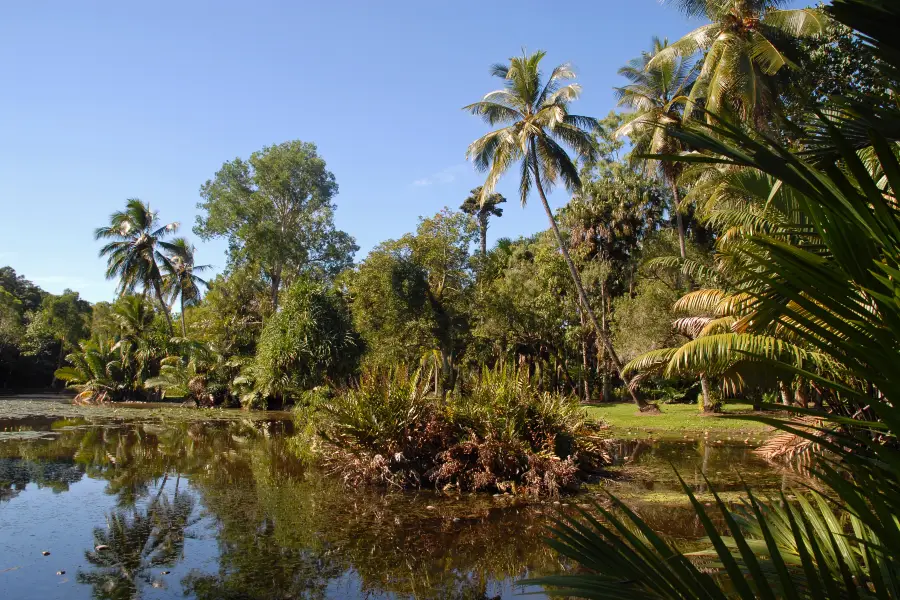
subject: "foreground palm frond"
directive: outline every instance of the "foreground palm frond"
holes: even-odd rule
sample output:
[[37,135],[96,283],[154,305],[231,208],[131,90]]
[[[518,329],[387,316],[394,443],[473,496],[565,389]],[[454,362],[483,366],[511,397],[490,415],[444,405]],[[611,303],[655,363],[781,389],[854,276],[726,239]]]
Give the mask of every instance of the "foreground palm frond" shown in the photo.
[[[810,248],[773,236],[753,234],[739,250],[743,265],[734,286],[753,298],[753,318],[744,321],[739,330],[762,337],[776,330],[789,333],[803,350],[841,368],[839,372],[778,360],[775,344],[740,349],[741,353],[785,374],[801,376],[827,392],[841,410],[830,413],[792,409],[820,420],[819,424],[759,417],[755,418],[820,447],[811,470],[822,489],[762,503],[747,489],[748,503],[740,509],[729,509],[715,493],[715,504],[728,535],[723,535],[686,483],[681,483],[712,545],[708,552],[687,556],[654,534],[634,513],[613,497],[613,510],[597,507],[603,522],[588,514],[558,520],[553,546],[585,568],[585,573],[531,581],[549,587],[552,594],[586,598],[895,598],[900,596],[900,503],[900,370],[900,212],[890,190],[900,189],[900,165],[895,150],[900,131],[884,126],[885,108],[855,104],[853,138],[828,116],[819,116],[820,129],[835,152],[833,162],[813,162],[762,136],[753,136],[711,114],[708,127],[679,131],[682,141],[700,152],[680,159],[757,170],[791,188],[798,206],[821,241],[821,248]],[[897,83],[900,72],[900,5],[886,0],[837,0],[825,10],[858,30],[889,65],[883,74]],[[864,139],[879,168],[860,159],[858,141]],[[900,118],[895,106],[889,116]],[[715,4],[684,1],[685,5]]]

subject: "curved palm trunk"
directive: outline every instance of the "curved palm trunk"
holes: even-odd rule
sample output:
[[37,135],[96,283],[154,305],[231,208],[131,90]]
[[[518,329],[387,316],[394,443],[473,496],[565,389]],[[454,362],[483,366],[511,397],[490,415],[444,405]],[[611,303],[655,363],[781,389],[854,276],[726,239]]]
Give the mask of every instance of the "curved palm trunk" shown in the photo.
[[158,281],[154,281],[153,285],[156,296],[161,306],[168,325],[169,335],[173,335],[173,326],[171,316],[169,312],[168,307],[162,295],[161,289]]
[[628,384],[622,372],[623,366],[606,332],[602,329],[587,299],[580,276],[569,254],[541,184],[535,147],[532,144],[531,151],[532,166],[536,187],[561,252],[567,265],[579,296],[580,301],[595,330],[602,342],[615,369],[626,385],[634,403],[642,410],[650,406],[647,402],[640,398],[636,389]]

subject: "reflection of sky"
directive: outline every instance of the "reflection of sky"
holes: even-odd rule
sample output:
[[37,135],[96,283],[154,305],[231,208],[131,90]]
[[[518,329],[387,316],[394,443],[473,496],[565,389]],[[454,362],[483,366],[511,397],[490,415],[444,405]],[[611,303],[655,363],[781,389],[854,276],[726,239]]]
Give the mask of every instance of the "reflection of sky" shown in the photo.
[[[76,583],[76,573],[93,569],[85,559],[84,553],[94,548],[93,528],[105,526],[107,513],[116,509],[116,497],[105,493],[108,482],[85,477],[71,485],[66,493],[56,493],[50,488],[31,483],[18,496],[0,505],[0,598],[18,599],[39,598],[43,600],[58,599],[91,599],[92,587]],[[154,578],[164,581],[166,588],[141,587],[143,599],[183,597],[180,582],[192,569],[215,574],[218,568],[218,549],[210,518],[190,526],[185,544],[185,561],[166,569],[172,572],[164,577],[154,570]],[[164,491],[170,498],[174,495],[175,478],[168,478]],[[179,485],[179,494],[191,493],[183,477]],[[138,504],[139,511],[145,509],[146,500]],[[159,488],[151,488],[150,497],[155,496]],[[193,515],[203,514],[199,505]],[[46,557],[41,554],[45,549],[52,554]],[[65,575],[55,575],[60,570],[66,571]]]
[[[31,483],[16,497],[0,505],[0,598],[91,598],[91,588],[74,583],[77,569],[88,567],[83,553],[91,546],[93,528],[104,523],[106,512],[114,508],[115,498],[105,493],[107,482],[84,478],[70,486],[69,492],[55,493],[49,488],[39,489],[37,484]],[[41,551],[50,551],[51,555],[43,557]],[[57,576],[56,571],[65,570],[65,575]]]

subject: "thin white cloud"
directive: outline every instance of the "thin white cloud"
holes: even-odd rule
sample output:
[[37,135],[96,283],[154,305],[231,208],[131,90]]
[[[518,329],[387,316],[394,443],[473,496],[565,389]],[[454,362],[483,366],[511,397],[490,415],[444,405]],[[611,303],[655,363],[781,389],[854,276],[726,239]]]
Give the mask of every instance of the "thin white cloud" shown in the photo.
[[448,167],[429,176],[424,178],[418,179],[412,182],[413,187],[425,187],[435,185],[449,184],[457,180],[469,168],[467,164],[459,164]]

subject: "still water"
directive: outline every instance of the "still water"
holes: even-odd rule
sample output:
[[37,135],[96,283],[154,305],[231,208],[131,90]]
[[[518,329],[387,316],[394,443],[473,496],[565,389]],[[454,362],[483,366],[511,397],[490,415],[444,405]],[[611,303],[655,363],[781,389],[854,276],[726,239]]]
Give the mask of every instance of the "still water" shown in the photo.
[[[142,408],[79,408],[44,400],[0,400],[0,598],[218,599],[323,598],[396,598],[505,599],[529,591],[513,583],[521,578],[571,569],[541,542],[546,523],[556,513],[601,497],[600,483],[591,490],[556,504],[480,494],[390,493],[346,488],[338,478],[301,465],[291,447],[293,424],[289,414]],[[631,501],[653,526],[686,544],[702,536],[700,526],[677,492],[672,466],[703,492],[702,468],[725,494],[739,489],[739,475],[761,490],[789,485],[793,478],[759,460],[750,452],[752,440],[712,443],[703,440],[671,442],[621,442],[612,446],[616,461],[613,478],[601,484]]]

